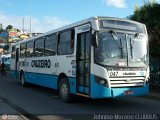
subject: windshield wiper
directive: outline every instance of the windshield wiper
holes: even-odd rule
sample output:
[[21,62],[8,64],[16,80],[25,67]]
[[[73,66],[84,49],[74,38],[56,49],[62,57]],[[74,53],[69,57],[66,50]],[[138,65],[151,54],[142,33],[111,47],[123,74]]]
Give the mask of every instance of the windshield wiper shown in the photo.
[[122,39],[120,37],[120,44],[118,43],[117,39],[118,41],[118,38],[116,32],[113,30],[110,31],[110,32],[112,35],[115,41],[117,41],[118,45],[119,44],[119,47],[121,50],[121,56],[123,60],[123,48]]
[[121,38],[120,39],[120,46],[122,59],[123,59],[123,46]]
[[139,35],[139,33],[135,33],[134,38],[137,38]]
[[131,37],[130,40],[130,45],[131,55],[132,60],[133,58],[133,45]]
[[[130,44],[131,56],[132,60],[133,58],[133,50],[134,46],[133,43],[133,39],[131,37],[130,39]],[[139,34],[140,33],[135,33],[134,38],[134,39],[137,38],[138,38]]]
[[110,32],[112,35],[114,39],[114,40],[118,40],[116,32],[113,30],[110,31]]

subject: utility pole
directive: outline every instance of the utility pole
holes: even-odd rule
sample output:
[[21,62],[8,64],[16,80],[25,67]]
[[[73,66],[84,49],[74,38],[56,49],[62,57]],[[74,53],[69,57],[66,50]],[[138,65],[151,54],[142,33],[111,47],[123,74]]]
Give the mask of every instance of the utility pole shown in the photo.
[[32,37],[32,0],[29,0],[29,8],[30,20],[30,37]]
[[22,20],[22,29],[24,35],[24,17]]

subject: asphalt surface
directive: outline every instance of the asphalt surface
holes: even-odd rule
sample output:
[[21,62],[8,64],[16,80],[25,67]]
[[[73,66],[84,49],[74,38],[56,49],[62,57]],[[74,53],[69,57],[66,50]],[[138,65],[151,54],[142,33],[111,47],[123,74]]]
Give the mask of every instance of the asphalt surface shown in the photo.
[[[19,115],[17,119],[35,119],[40,120],[38,119],[49,120],[51,119],[56,120],[61,120],[65,119],[70,120],[80,118],[94,119],[94,117],[98,119],[100,114],[102,115],[123,114],[123,115],[130,114],[148,114],[154,117],[154,115],[158,116],[160,112],[160,100],[157,99],[153,99],[145,97],[125,97],[113,99],[97,99],[95,100],[87,98],[81,97],[76,97],[76,98],[75,102],[71,103],[66,103],[62,102],[59,98],[56,90],[49,89],[47,88],[34,85],[30,85],[26,87],[22,87],[20,81],[17,79],[10,77],[1,77],[0,75],[0,114],[3,115],[5,114],[10,115]],[[155,119],[158,118],[159,117],[155,117]]]

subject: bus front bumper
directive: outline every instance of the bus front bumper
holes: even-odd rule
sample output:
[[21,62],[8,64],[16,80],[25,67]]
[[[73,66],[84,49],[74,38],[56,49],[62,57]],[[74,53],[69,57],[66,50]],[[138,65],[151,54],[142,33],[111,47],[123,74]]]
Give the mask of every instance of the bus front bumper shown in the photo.
[[119,88],[108,88],[101,86],[100,88],[100,86],[96,89],[94,90],[93,88],[91,94],[91,98],[112,98],[124,96],[138,96],[147,94],[149,91],[149,85],[146,85],[142,87],[135,87]]

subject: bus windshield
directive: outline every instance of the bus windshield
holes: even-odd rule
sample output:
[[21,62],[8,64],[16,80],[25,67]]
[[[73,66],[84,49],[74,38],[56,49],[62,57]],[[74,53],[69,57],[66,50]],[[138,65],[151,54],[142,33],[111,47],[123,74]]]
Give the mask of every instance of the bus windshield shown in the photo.
[[127,66],[140,67],[148,65],[148,58],[147,41],[147,37],[136,34],[117,33],[109,32],[98,32],[98,45],[95,49],[95,62],[96,62],[103,65],[112,66]]

